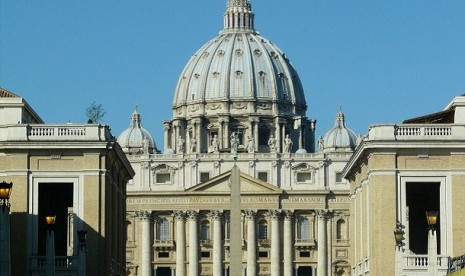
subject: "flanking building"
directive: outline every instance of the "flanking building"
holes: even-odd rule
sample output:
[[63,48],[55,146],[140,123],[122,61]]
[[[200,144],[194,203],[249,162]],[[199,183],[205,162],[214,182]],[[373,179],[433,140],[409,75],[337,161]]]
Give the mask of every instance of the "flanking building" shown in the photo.
[[[52,125],[44,124],[42,120],[24,99],[4,89],[0,89],[0,181],[12,182],[13,186],[9,202],[11,210],[9,219],[11,226],[11,275],[50,275],[47,270],[46,247],[46,234],[48,230],[45,220],[46,215],[56,215],[56,222],[53,229],[55,234],[55,259],[52,266],[57,275],[125,275],[125,250],[126,184],[133,176],[134,172],[124,153],[111,134],[108,126],[92,124],[81,125],[71,124]],[[86,243],[87,259],[84,263],[78,250],[79,245],[77,232],[81,230],[87,231]],[[0,250],[7,249],[2,243]]]
[[[457,96],[443,111],[407,120],[400,124],[384,124],[371,126],[368,134],[352,156],[344,171],[344,176],[350,180],[350,242],[350,262],[353,268],[352,275],[427,275],[447,275],[449,257],[460,256],[465,252],[465,221],[463,217],[465,210],[465,203],[463,199],[465,195],[465,96]],[[426,213],[436,212],[437,220],[435,225],[427,225]],[[398,229],[404,237],[396,242],[392,232]]]

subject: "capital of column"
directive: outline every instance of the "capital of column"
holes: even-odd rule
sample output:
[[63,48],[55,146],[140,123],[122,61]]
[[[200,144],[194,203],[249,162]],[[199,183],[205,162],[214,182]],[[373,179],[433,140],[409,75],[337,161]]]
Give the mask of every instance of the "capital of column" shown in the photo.
[[221,219],[223,215],[223,211],[219,210],[212,210],[209,215],[213,220],[221,220]]
[[282,211],[285,220],[290,220],[294,218],[294,211],[292,210],[283,210],[283,213]]
[[268,214],[271,219],[279,219],[282,213],[282,211],[280,210],[270,210],[269,209]]
[[188,211],[187,214],[188,219],[191,220],[196,220],[198,218],[199,214],[199,212],[197,211]]
[[325,209],[321,210],[316,210],[315,212],[319,219],[320,218],[325,219],[330,217],[332,215],[333,211],[329,209]]
[[136,211],[135,214],[138,219],[142,221],[146,221],[151,219],[152,217],[152,212],[150,211]]
[[244,210],[243,210],[245,218],[248,220],[252,220],[254,219],[256,215],[256,211],[248,209]]
[[176,220],[182,220],[184,219],[186,215],[186,211],[175,211],[173,212],[173,216],[174,216]]

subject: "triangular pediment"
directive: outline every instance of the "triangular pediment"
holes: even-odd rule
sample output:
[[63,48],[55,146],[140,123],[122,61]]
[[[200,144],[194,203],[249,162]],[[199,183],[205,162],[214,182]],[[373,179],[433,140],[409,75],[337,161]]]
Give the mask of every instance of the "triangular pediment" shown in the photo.
[[[228,171],[211,179],[206,182],[196,185],[186,190],[186,192],[201,193],[209,193],[226,194],[230,194],[231,190],[230,183],[231,175],[231,171]],[[244,173],[240,173],[240,177],[241,193],[246,194],[280,194],[284,191],[278,187],[265,182],[261,180]]]

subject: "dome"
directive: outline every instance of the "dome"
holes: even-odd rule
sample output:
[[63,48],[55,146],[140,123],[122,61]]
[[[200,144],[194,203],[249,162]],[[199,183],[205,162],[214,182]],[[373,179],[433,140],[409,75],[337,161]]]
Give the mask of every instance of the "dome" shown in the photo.
[[298,74],[284,53],[269,40],[261,36],[254,29],[254,17],[249,0],[230,0],[227,5],[227,9],[224,18],[224,28],[218,36],[209,41],[193,55],[183,70],[178,81],[173,102],[173,108],[174,116],[184,118],[194,115],[208,116],[223,113],[237,114],[246,112],[276,115],[304,115],[307,108],[303,89]]
[[325,149],[347,149],[352,150],[356,147],[357,143],[357,137],[355,133],[350,129],[346,127],[345,122],[345,117],[341,109],[337,114],[335,124],[333,128],[325,134],[323,141]]
[[141,127],[141,116],[136,110],[132,113],[130,127],[123,131],[119,136],[117,140],[120,145],[125,153],[134,154],[148,153],[152,153],[157,151],[156,146],[152,137],[148,131]]

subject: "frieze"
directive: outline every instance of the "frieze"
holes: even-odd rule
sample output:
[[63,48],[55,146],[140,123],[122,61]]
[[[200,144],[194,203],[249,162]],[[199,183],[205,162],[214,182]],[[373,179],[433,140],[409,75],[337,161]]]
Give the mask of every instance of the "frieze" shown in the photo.
[[[126,202],[129,204],[143,204],[141,205],[148,204],[173,205],[188,204],[213,204],[230,203],[230,197],[184,197],[180,198],[128,198]],[[279,197],[242,197],[240,202],[245,204],[249,203],[279,203]]]

